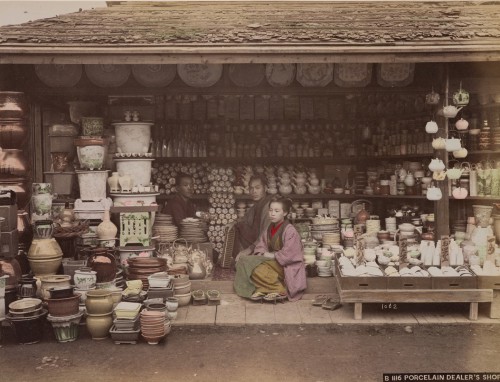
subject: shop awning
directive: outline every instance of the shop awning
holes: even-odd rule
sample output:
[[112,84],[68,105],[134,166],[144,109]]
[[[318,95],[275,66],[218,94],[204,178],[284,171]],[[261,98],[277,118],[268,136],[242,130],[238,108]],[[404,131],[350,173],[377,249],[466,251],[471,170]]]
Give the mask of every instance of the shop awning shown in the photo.
[[79,12],[17,25],[0,27],[0,64],[21,63],[27,64],[42,63],[185,63],[314,62],[431,62],[500,61],[500,3],[496,1],[363,1],[241,1],[207,2],[109,2],[108,7]]

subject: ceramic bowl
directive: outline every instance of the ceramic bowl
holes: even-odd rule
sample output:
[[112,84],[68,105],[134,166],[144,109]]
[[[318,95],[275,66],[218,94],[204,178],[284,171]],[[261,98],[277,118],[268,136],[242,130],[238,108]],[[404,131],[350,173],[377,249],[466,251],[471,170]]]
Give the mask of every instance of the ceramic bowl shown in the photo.
[[184,306],[189,305],[189,304],[191,301],[191,293],[188,293],[184,294],[176,294],[175,296],[179,301],[179,306]]

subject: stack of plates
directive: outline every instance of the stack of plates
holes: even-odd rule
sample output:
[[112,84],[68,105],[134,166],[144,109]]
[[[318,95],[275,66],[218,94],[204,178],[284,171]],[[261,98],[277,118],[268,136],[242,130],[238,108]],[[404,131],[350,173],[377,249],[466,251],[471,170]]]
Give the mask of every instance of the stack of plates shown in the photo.
[[158,272],[162,272],[166,271],[166,259],[160,258],[133,257],[128,260],[129,267],[128,268],[128,280],[141,280],[145,289],[147,289],[149,286],[148,276]]
[[325,232],[327,233],[323,233],[323,238],[322,240],[323,246],[328,245],[336,245],[340,244],[340,233],[330,232]]
[[153,227],[153,236],[159,237],[159,242],[171,242],[177,239],[178,235],[178,231],[177,227],[173,223],[171,215],[165,214],[157,213],[155,217],[155,221]]
[[180,233],[180,237],[184,239],[189,242],[200,243],[207,242],[208,238],[206,232],[208,231],[208,227],[207,223],[198,219],[190,218],[186,218],[181,222]]

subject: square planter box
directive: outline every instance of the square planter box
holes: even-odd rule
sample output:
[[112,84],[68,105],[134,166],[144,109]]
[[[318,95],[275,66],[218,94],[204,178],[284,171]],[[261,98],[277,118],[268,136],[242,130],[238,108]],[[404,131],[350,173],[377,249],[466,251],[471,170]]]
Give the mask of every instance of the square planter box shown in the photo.
[[59,195],[71,195],[75,184],[76,175],[75,172],[44,172],[46,182],[51,183],[52,185],[53,192]]

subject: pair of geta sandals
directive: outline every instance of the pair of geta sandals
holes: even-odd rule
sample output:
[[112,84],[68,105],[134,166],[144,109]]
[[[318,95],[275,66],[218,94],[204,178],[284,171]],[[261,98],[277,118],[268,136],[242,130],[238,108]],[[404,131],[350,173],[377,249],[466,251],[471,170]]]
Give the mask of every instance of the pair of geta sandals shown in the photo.
[[254,292],[250,298],[252,301],[259,302],[263,303],[264,301],[267,302],[271,302],[275,304],[278,302],[284,303],[287,298],[287,296],[288,295],[275,292],[267,293],[268,294],[261,292]]
[[343,306],[342,305],[340,301],[340,300],[334,297],[326,295],[317,295],[313,301],[311,305],[321,307],[324,309],[329,310],[336,310]]
[[207,290],[206,292],[200,289],[191,292],[193,305],[219,305],[221,301],[221,295],[220,291],[216,290]]

